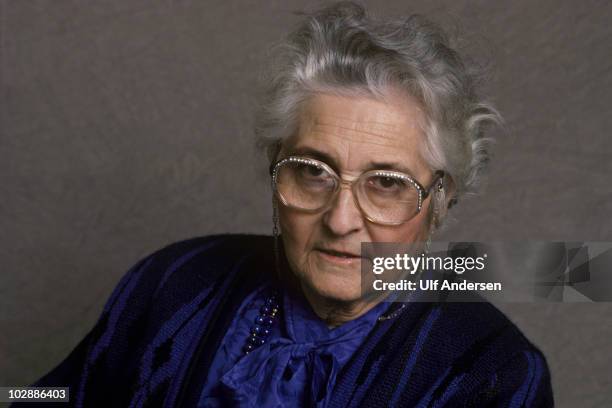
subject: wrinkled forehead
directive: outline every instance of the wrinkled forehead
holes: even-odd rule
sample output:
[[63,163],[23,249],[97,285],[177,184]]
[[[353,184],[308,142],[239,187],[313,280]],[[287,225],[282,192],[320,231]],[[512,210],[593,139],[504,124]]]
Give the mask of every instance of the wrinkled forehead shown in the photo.
[[287,141],[286,153],[295,154],[309,153],[313,150],[321,152],[323,157],[334,161],[334,165],[347,174],[360,172],[372,167],[372,163],[389,164],[396,164],[400,171],[408,171],[416,176],[427,174],[428,170],[420,152],[424,141],[424,135],[422,130],[423,114],[417,102],[398,98],[382,101],[363,97],[357,98],[324,94],[318,94],[310,99],[304,106],[300,114],[298,132]]

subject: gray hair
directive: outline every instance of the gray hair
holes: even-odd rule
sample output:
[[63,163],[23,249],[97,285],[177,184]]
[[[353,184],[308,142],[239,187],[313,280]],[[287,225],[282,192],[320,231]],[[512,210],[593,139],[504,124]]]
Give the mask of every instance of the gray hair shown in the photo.
[[[448,176],[444,183],[452,190],[453,200],[467,193],[476,193],[482,184],[483,174],[490,157],[488,147],[491,139],[484,136],[485,126],[490,123],[501,124],[501,116],[492,106],[477,95],[476,90],[479,74],[450,46],[448,36],[441,28],[419,15],[390,20],[377,20],[368,15],[362,6],[351,2],[340,2],[316,12],[305,15],[304,21],[279,44],[272,49],[273,54],[267,69],[266,91],[256,122],[255,130],[258,146],[267,150],[270,160],[275,160],[281,142],[296,131],[300,107],[312,94],[321,92],[342,95],[360,95],[382,99],[389,89],[405,92],[419,101],[425,113],[425,123],[421,124],[426,140],[421,154],[432,170],[444,170]],[[440,226],[447,213],[447,198],[448,188],[433,195],[431,214],[436,228]]]

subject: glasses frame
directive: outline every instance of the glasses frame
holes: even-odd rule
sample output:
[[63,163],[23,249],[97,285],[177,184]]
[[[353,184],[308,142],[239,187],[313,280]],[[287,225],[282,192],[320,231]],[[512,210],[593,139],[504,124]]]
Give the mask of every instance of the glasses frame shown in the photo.
[[[352,193],[353,199],[357,207],[365,218],[372,223],[382,225],[401,225],[411,220],[421,211],[423,203],[431,193],[437,182],[439,191],[443,190],[443,179],[445,175],[444,171],[440,170],[434,171],[434,178],[429,187],[425,188],[413,177],[402,172],[391,170],[371,170],[363,172],[355,179],[351,181],[342,179],[329,165],[322,161],[305,156],[290,156],[271,163],[269,170],[271,177],[273,194],[286,206],[303,212],[312,213],[320,212],[329,206],[335,199],[344,185],[348,186]],[[361,205],[358,198],[355,190],[355,186],[365,175],[375,175],[385,177],[396,177],[407,181],[413,185],[419,194],[418,203],[416,212],[408,219],[400,222],[382,222],[374,219],[368,215]],[[289,204],[279,191],[277,187],[277,179],[279,168],[287,163],[299,163],[317,166],[322,168],[334,177],[336,183],[336,187],[327,204],[317,209],[312,210],[300,208]]]

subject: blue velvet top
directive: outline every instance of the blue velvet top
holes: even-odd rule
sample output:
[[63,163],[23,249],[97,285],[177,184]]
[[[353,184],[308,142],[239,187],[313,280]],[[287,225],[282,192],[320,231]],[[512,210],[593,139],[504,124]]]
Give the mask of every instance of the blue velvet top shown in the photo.
[[391,303],[382,302],[358,318],[331,329],[317,316],[301,293],[283,293],[280,319],[273,325],[264,345],[245,355],[243,348],[250,334],[250,330],[259,313],[260,308],[273,291],[270,285],[262,285],[245,299],[225,336],[213,360],[198,407],[222,407],[226,406],[259,407],[300,406],[327,407],[339,372],[368,334],[380,316]]
[[[42,387],[70,387],[70,401],[61,406],[80,408],[85,407],[197,407],[203,396],[220,396],[214,389],[223,381],[227,397],[269,407],[294,398],[295,406],[309,407],[313,399],[328,408],[439,407],[475,406],[553,407],[550,373],[545,357],[502,312],[489,303],[475,298],[470,302],[419,301],[408,304],[392,303],[384,315],[395,317],[378,321],[374,319],[379,310],[331,331],[312,318],[311,309],[289,302],[278,326],[279,332],[270,339],[267,346],[241,359],[235,354],[247,337],[246,329],[254,312],[246,298],[258,299],[257,288],[277,284],[272,237],[248,235],[219,235],[179,241],[152,253],[135,264],[123,277],[109,298],[96,324],[62,362],[32,385]],[[289,272],[285,257],[281,250],[282,276]],[[439,293],[451,298],[454,293]],[[35,402],[37,407],[50,405]],[[30,406],[28,402],[13,406]]]

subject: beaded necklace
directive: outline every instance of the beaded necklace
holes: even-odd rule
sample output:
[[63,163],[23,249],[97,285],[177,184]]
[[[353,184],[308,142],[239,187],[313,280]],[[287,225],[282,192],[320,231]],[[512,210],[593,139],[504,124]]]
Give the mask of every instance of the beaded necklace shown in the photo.
[[[265,300],[259,311],[259,315],[255,318],[253,326],[251,326],[250,334],[243,349],[245,355],[246,355],[265,343],[271,332],[271,329],[279,318],[280,311],[279,300],[280,295],[278,291],[275,291],[265,299]],[[397,310],[387,315],[382,315],[377,318],[377,321],[382,321],[392,319],[398,316],[402,310],[406,307],[406,303],[403,303]]]
[[271,331],[271,328],[275,323],[278,318],[279,310],[279,296],[278,292],[275,292],[267,297],[263,305],[261,306],[259,315],[255,319],[254,324],[251,328],[249,337],[243,349],[244,353],[248,354],[256,348],[264,344]]

